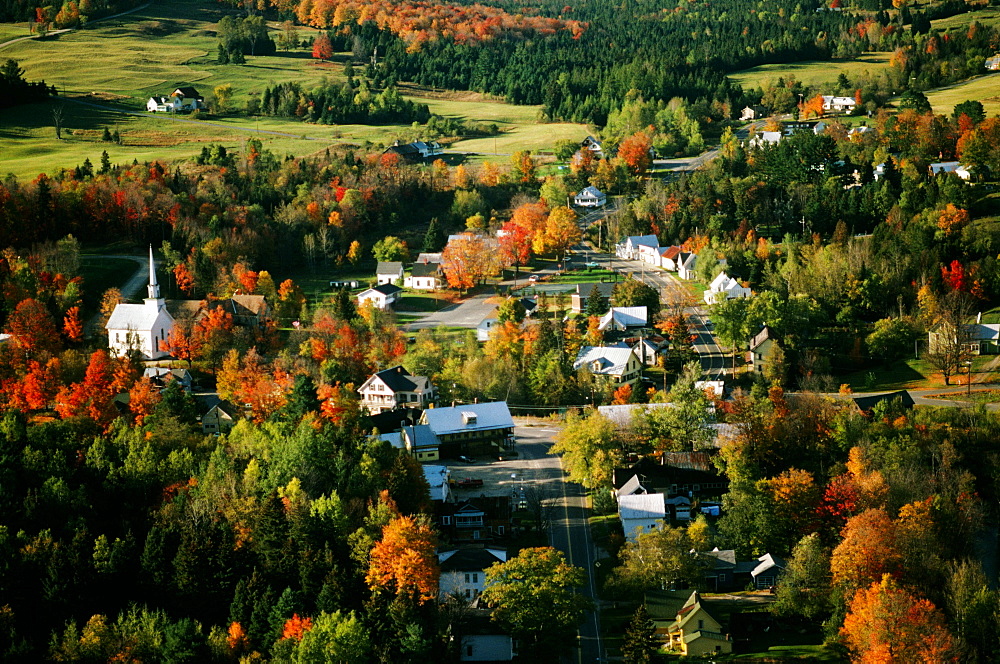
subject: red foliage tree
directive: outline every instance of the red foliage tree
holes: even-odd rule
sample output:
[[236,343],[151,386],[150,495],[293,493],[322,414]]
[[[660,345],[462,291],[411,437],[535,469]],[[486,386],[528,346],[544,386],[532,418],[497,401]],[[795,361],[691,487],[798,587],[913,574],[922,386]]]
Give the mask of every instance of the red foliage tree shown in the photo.
[[333,54],[333,48],[330,40],[324,33],[314,40],[312,48],[312,57],[316,59],[325,60],[329,60]]
[[652,157],[650,151],[652,146],[650,136],[644,131],[639,131],[623,140],[620,146],[618,154],[634,175],[643,175],[652,164]]
[[83,336],[83,326],[79,316],[79,306],[74,306],[67,310],[63,320],[63,333],[70,342],[75,343],[79,342]]
[[35,299],[29,298],[19,302],[7,322],[7,331],[12,335],[14,344],[28,356],[34,357],[41,353],[55,354],[60,350],[59,335],[55,322],[46,307]]
[[296,612],[292,617],[285,622],[282,632],[281,639],[294,639],[299,642],[305,633],[309,631],[312,627],[312,620],[308,617],[300,618]]
[[136,381],[129,392],[129,408],[134,418],[136,426],[142,426],[146,417],[150,415],[157,403],[161,400],[160,393],[154,389],[151,381],[147,377],[143,377]]

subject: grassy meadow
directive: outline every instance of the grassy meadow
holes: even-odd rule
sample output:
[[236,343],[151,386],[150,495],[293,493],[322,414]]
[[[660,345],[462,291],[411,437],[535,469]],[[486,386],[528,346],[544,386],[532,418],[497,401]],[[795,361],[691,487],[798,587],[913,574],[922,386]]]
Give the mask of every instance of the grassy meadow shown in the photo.
[[844,73],[850,77],[854,77],[866,71],[874,72],[889,66],[890,53],[870,53],[851,60],[817,61],[763,65],[730,74],[729,78],[744,88],[761,87],[769,81],[776,81],[778,77],[794,76],[796,80],[805,84],[822,85],[835,83],[840,73]]
[[[72,99],[141,113],[149,96],[167,94],[178,86],[193,85],[209,100],[215,87],[227,83],[234,87],[232,106],[241,108],[249,97],[278,82],[296,81],[305,86],[343,79],[343,67],[349,54],[338,54],[332,62],[315,62],[306,48],[267,56],[247,56],[247,65],[217,65],[215,23],[225,14],[219,9],[191,0],[176,0],[168,4],[155,3],[138,12],[44,40],[26,40],[0,48],[0,58],[16,58],[30,80],[44,80],[66,97],[63,140],[56,140],[50,107],[42,105],[0,110],[0,173],[12,173],[23,178],[74,166],[88,158],[96,164],[105,149],[113,162],[159,159],[170,161],[189,159],[211,142],[235,148],[254,135],[276,154],[308,155],[322,150],[334,143],[383,144],[420,137],[409,125],[312,125],[293,120],[265,117],[205,116],[193,122],[189,116],[144,115],[131,116],[74,103]],[[538,124],[539,106],[514,106],[476,93],[432,91],[414,86],[401,86],[404,95],[428,104],[434,114],[475,122],[497,123],[503,133],[497,138],[461,140],[450,147],[461,151],[508,154],[519,149],[545,150],[562,138],[581,140],[588,132],[586,126],[571,124]],[[0,24],[0,42],[27,33],[23,24]],[[120,131],[124,146],[100,142],[103,128]],[[299,39],[311,39],[317,31],[298,26]]]
[[976,100],[982,103],[988,117],[1000,114],[1000,73],[991,73],[956,84],[925,93],[932,106],[934,112],[940,114],[951,115],[955,105],[967,100]]
[[963,28],[976,21],[984,25],[995,25],[1000,24],[1000,7],[989,7],[986,8],[953,16],[947,18],[930,21],[934,29],[948,30]]

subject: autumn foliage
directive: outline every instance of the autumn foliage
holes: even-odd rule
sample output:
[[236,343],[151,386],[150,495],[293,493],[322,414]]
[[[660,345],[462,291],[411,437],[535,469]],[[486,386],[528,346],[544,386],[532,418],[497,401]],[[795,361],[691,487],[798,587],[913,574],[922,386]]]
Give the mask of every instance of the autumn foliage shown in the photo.
[[294,639],[299,642],[305,633],[309,631],[312,627],[312,619],[308,617],[301,617],[296,613],[284,623],[281,639]]
[[850,611],[845,619],[841,634],[854,656],[853,661],[865,664],[877,664],[921,662],[931,664],[957,661],[954,641],[945,624],[944,617],[930,601],[915,597],[895,582],[888,574],[881,579],[858,591],[850,602]]
[[366,579],[371,589],[381,589],[403,595],[413,593],[424,603],[437,597],[439,573],[436,554],[436,538],[432,528],[408,516],[399,516],[384,527],[381,539],[371,551],[369,568]]

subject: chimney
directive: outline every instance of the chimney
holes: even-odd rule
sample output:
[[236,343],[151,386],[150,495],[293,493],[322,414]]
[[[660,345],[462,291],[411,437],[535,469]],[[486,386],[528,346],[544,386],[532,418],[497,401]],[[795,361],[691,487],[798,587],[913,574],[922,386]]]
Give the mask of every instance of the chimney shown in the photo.
[[982,314],[981,310],[977,315],[977,321],[976,319],[977,324],[981,324]]

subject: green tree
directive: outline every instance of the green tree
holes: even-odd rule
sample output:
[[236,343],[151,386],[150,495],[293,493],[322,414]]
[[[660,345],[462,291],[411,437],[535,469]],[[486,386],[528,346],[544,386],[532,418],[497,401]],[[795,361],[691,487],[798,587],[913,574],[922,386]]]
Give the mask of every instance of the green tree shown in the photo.
[[780,615],[800,615],[810,620],[818,620],[829,614],[832,609],[830,590],[831,577],[830,568],[830,551],[823,546],[819,533],[813,533],[804,537],[795,545],[785,571],[778,582],[776,600],[771,610]]
[[749,298],[734,298],[719,302],[711,306],[710,314],[716,336],[721,343],[731,349],[733,354],[733,371],[735,376],[737,354],[746,347],[752,333],[748,312],[750,300]]
[[609,309],[609,303],[607,299],[601,295],[601,291],[596,281],[590,291],[587,298],[587,303],[585,312],[587,317],[595,316],[600,317],[607,313]]
[[665,526],[648,532],[638,533],[634,540],[626,543],[619,556],[622,564],[613,571],[609,581],[610,586],[623,593],[640,593],[644,590],[667,587],[678,583],[696,585],[701,582],[704,568],[704,558],[692,555],[693,543],[686,529]]
[[873,332],[867,336],[866,341],[871,355],[888,363],[900,358],[908,354],[919,334],[914,320],[908,317],[901,318],[885,318],[875,322]]
[[423,240],[423,252],[436,252],[441,250],[445,242],[445,238],[438,219],[434,216],[431,220]]
[[654,288],[635,278],[629,278],[617,284],[612,291],[611,301],[614,307],[626,307],[647,306],[647,320],[653,320],[660,311],[660,299],[659,294]]
[[578,591],[585,584],[585,570],[567,563],[562,552],[550,547],[522,549],[518,555],[502,563],[496,563],[485,571],[486,587],[481,597],[483,603],[493,609],[492,619],[500,624],[521,642],[521,656],[540,662],[542,657],[556,656],[572,645],[575,630],[587,611],[593,609],[590,600]]
[[624,664],[651,664],[660,645],[656,635],[655,626],[650,618],[644,602],[638,608],[634,614],[625,634],[621,648]]
[[410,259],[407,243],[399,238],[394,236],[387,236],[375,243],[372,249],[373,255],[377,261],[382,262],[397,261],[404,262]]
[[323,612],[313,619],[312,628],[304,633],[296,649],[294,663],[299,664],[349,664],[367,661],[370,656],[372,648],[368,632],[362,622],[353,612],[347,613],[336,611],[332,613]]
[[551,451],[562,456],[562,462],[568,473],[571,481],[577,482],[588,488],[598,488],[610,483],[614,469],[621,460],[621,453],[617,439],[616,428],[612,422],[594,410],[586,418],[572,413],[568,416],[565,428],[556,435],[556,442]]
[[524,320],[526,313],[523,303],[516,297],[507,297],[500,305],[497,309],[497,319],[498,323],[503,323],[509,321],[519,324]]
[[711,418],[709,411],[710,404],[703,390],[696,389],[695,384],[701,377],[701,368],[699,362],[695,361],[687,364],[670,391],[668,400],[672,405],[668,407],[651,408],[635,416],[638,430],[654,444],[656,448],[674,451],[688,451],[704,449],[712,437]]
[[981,123],[986,117],[984,106],[980,101],[972,100],[968,100],[955,105],[953,112],[953,117],[957,120],[963,113],[976,124]]
[[234,92],[233,85],[226,83],[215,87],[213,92],[215,97],[214,109],[216,113],[223,113],[227,111],[230,103],[232,100]]

